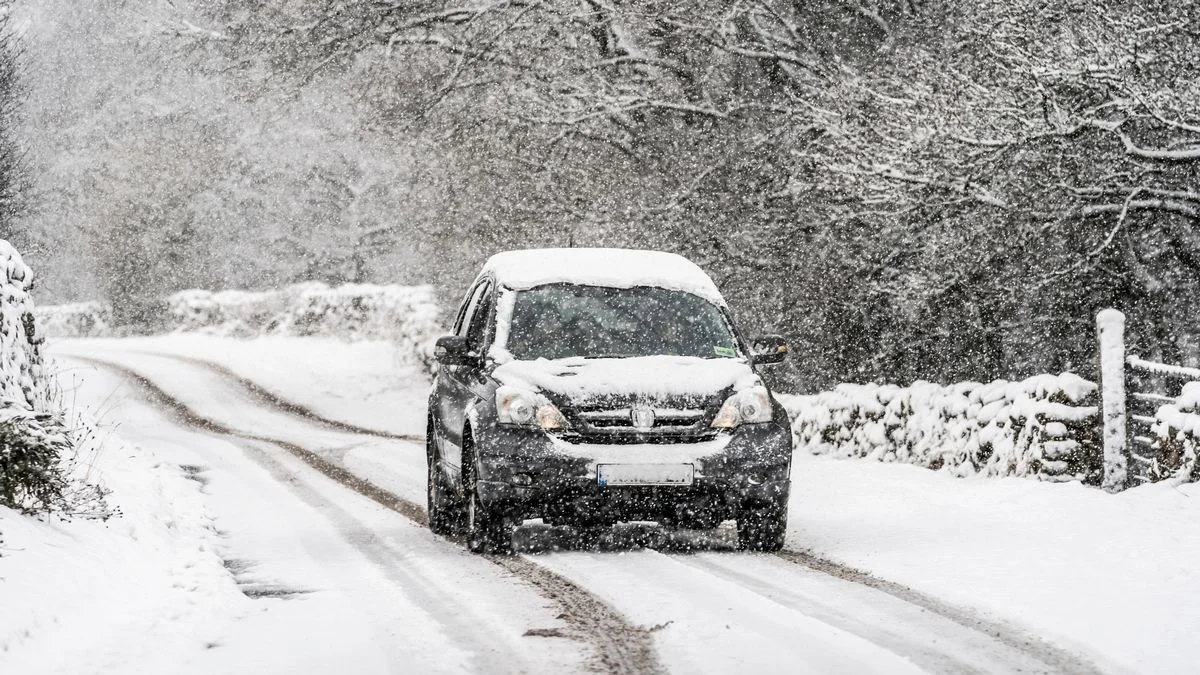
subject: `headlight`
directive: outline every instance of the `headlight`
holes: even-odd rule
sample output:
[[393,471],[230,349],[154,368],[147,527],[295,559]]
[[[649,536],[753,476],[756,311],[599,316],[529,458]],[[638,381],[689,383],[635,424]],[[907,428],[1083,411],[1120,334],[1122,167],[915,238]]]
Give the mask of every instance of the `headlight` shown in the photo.
[[499,424],[541,428],[545,430],[561,429],[567,427],[567,421],[560,411],[542,395],[514,387],[504,386],[496,391],[496,402]]
[[726,400],[712,422],[712,427],[730,429],[735,428],[744,423],[748,424],[770,422],[773,418],[772,408],[769,395],[765,387],[757,386],[736,393]]

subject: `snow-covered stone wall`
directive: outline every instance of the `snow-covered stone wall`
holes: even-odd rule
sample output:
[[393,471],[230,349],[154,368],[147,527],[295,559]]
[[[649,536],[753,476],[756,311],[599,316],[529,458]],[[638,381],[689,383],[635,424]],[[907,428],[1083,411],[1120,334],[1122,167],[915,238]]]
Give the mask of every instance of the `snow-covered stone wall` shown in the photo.
[[1036,476],[1053,480],[1098,481],[1101,458],[1097,385],[1066,372],[1061,375],[1041,375],[1017,382],[963,383],[946,386],[919,381],[910,386],[842,384],[834,390],[813,395],[780,397],[790,414],[797,449],[820,455],[869,458],[881,461],[910,463],[959,475]]
[[46,376],[40,351],[40,337],[36,333],[33,311],[34,307],[30,294],[33,282],[32,272],[15,249],[6,241],[0,238],[0,408],[14,407],[41,412],[48,411],[51,406],[50,387]]
[[[431,359],[431,346],[442,331],[432,286],[348,284],[334,288],[317,281],[292,285],[278,290],[257,292],[233,290],[215,292],[197,289],[181,291],[165,298],[163,326],[169,331],[197,332],[228,337],[251,337],[265,335],[334,337],[348,341],[377,340],[395,342],[403,360],[415,363]],[[40,308],[37,312],[39,329],[50,337],[101,337],[113,335],[109,308],[101,303],[89,302]]]
[[1160,406],[1155,413],[1154,433],[1158,454],[1158,466],[1152,467],[1152,478],[1165,478],[1172,477],[1187,481],[1200,481],[1200,467],[1197,462],[1197,456],[1200,449],[1200,382],[1191,382],[1183,385],[1181,394],[1174,403]]
[[383,340],[397,343],[400,353],[413,363],[426,358],[429,346],[442,332],[432,286],[416,286],[349,284],[333,288],[315,281],[266,292],[226,291],[214,293],[198,290],[183,291],[167,298],[170,325],[177,330],[194,331],[227,336],[275,335],[332,337],[349,341],[366,340]]
[[96,301],[57,305],[37,306],[34,312],[36,318],[37,330],[40,335],[51,337],[106,337],[112,335],[110,306]]

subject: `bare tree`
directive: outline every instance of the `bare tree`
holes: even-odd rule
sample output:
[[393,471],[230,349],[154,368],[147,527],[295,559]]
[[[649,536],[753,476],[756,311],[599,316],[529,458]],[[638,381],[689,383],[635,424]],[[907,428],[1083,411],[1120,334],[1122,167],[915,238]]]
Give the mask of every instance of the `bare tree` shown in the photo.
[[298,274],[343,279],[370,279],[391,250],[407,248],[423,274],[457,290],[489,251],[514,246],[577,245],[647,246],[685,252],[714,273],[748,325],[787,332],[801,354],[791,375],[799,386],[818,387],[842,379],[952,379],[1018,376],[1040,370],[1092,368],[1090,317],[1100,306],[1118,304],[1154,334],[1154,344],[1194,359],[1197,307],[1197,159],[1200,154],[1196,53],[1200,21],[1195,1],[1123,3],[1114,0],[921,2],[902,0],[733,0],[412,0],[296,0],[264,6],[214,2],[213,22],[223,52],[280,91],[313,91],[337,82],[374,140],[353,147],[365,153],[385,138],[404,150],[390,175],[385,164],[331,153],[303,176],[285,161],[270,172],[328,208],[281,207],[299,227],[274,227],[277,249],[302,262]]
[[21,47],[11,28],[10,2],[0,2],[0,231],[7,232],[18,246],[26,244],[25,235],[20,227],[20,217],[27,207],[25,192],[29,186],[28,168],[24,160],[17,134],[24,95],[24,89],[19,66]]

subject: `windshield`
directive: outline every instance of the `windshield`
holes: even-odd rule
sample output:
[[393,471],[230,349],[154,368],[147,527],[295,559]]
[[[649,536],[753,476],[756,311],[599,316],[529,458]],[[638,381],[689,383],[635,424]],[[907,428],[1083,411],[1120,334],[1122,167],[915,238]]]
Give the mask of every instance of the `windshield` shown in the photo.
[[672,355],[712,358],[731,358],[739,355],[736,339],[724,314],[712,303],[688,292],[652,287],[617,288],[563,284],[554,284],[516,292],[506,347],[514,358],[523,360],[580,357],[591,358]]

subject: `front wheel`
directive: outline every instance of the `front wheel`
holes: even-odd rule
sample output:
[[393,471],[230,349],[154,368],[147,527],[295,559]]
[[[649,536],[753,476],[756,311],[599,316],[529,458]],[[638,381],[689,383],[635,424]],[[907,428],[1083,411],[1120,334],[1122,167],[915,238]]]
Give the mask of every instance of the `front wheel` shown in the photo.
[[779,551],[783,546],[786,533],[787,517],[786,503],[761,507],[744,509],[738,514],[737,523],[739,541],[738,548],[744,550],[772,552]]
[[480,500],[470,436],[465,436],[462,462],[466,480],[464,485],[467,499],[466,520],[467,548],[474,553],[510,554],[512,549],[513,523],[503,513],[487,508]]
[[427,451],[428,465],[427,488],[427,516],[429,528],[433,533],[444,536],[453,536],[461,531],[462,521],[459,506],[447,485],[444,477],[438,466],[439,458],[433,422],[429,420],[427,427]]
[[473,484],[468,493],[467,528],[467,543],[469,551],[476,553],[508,554],[512,552],[512,542],[513,530],[511,522],[501,514],[487,509],[480,501],[477,490]]

